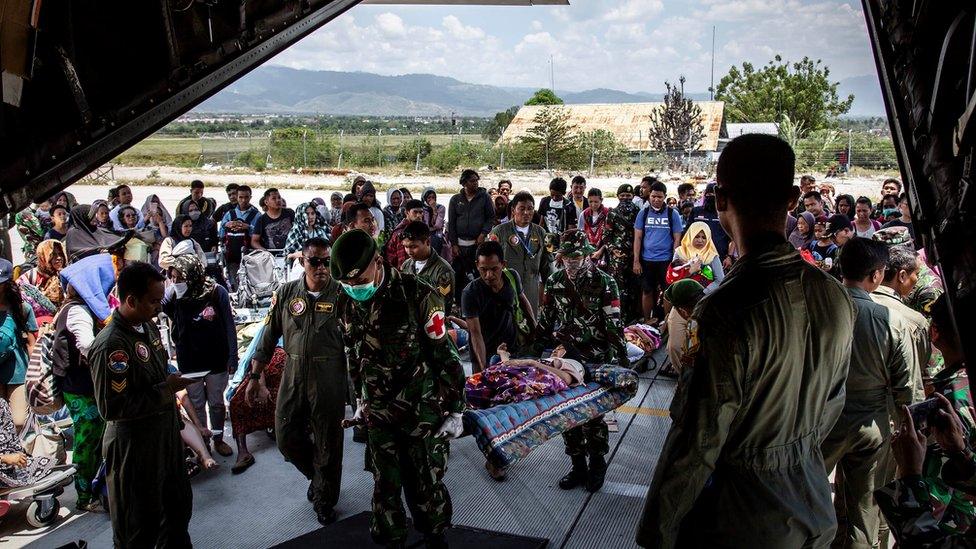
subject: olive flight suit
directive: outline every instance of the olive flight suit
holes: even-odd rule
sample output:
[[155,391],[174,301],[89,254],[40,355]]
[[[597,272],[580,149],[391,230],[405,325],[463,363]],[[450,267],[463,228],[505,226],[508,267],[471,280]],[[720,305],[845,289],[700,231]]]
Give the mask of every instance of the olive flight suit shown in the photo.
[[115,546],[121,548],[176,548],[191,547],[188,526],[192,512],[192,493],[184,462],[184,448],[180,434],[182,422],[177,411],[175,395],[167,385],[167,358],[158,329],[150,322],[141,324],[138,329],[129,324],[116,312],[107,326],[96,335],[89,353],[96,402],[99,412],[107,422],[103,438],[103,454],[106,464],[106,479]]
[[737,547],[788,548],[829,545],[836,529],[830,488],[819,447],[834,425],[844,405],[844,387],[851,350],[854,310],[847,292],[833,277],[809,264],[779,235],[770,235],[764,243],[741,258],[727,275],[719,289],[699,302],[689,323],[687,355],[689,366],[684,369],[671,408],[672,423],[657,465],[635,540],[644,547]]
[[847,527],[838,533],[838,542],[845,547],[869,548],[877,545],[880,516],[873,494],[890,432],[893,407],[910,404],[913,399],[914,385],[911,369],[915,350],[908,321],[897,313],[873,301],[867,292],[858,288],[847,288],[858,310],[853,332],[855,344],[852,349],[849,374],[846,383],[846,401],[839,419],[821,447],[827,474],[836,466],[843,476],[836,498],[842,498],[847,517]]
[[450,314],[453,309],[455,274],[451,264],[438,255],[432,248],[431,254],[421,270],[417,270],[417,262],[411,258],[406,259],[400,269],[402,273],[414,275],[418,278],[427,282],[444,298],[445,313]]
[[443,481],[449,454],[449,442],[434,435],[449,414],[462,412],[464,408],[464,376],[456,348],[448,336],[442,294],[421,279],[384,266],[384,278],[374,297],[362,303],[343,295],[341,313],[345,336],[350,345],[350,373],[359,398],[363,401],[368,429],[368,450],[372,458],[371,471],[375,477],[372,503],[371,534],[377,543],[389,544],[404,541],[407,535],[406,519],[401,500],[401,489],[404,493],[416,528],[425,535],[439,535],[450,526],[452,514],[451,498]]
[[[312,482],[313,502],[317,511],[332,509],[338,501],[341,484],[343,437],[341,422],[345,414],[346,392],[346,360],[338,319],[337,300],[341,286],[331,278],[317,297],[309,293],[303,276],[298,280],[286,283],[276,292],[253,358],[262,363],[269,362],[274,353],[276,342],[283,337],[283,348],[288,356],[283,372],[277,398],[275,417],[276,442],[283,456]],[[310,441],[307,434],[310,425],[314,441]]]
[[499,242],[503,249],[506,266],[519,274],[526,297],[533,308],[533,313],[535,317],[539,316],[541,286],[549,277],[553,258],[547,249],[545,243],[545,231],[540,225],[530,224],[527,236],[518,231],[513,220],[494,227],[487,238]]

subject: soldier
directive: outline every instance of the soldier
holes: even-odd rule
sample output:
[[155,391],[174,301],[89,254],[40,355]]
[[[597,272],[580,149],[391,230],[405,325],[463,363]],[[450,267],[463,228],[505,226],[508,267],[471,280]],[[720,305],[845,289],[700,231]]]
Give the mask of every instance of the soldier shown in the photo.
[[454,294],[454,271],[450,264],[433,251],[430,244],[430,229],[424,221],[413,221],[406,225],[400,232],[399,237],[408,257],[403,263],[401,271],[406,274],[411,274],[433,286],[444,299],[445,311],[448,315],[452,311]]
[[184,447],[180,435],[182,423],[177,412],[175,394],[196,381],[167,373],[167,356],[158,330],[152,320],[159,314],[164,293],[164,278],[156,269],[145,263],[132,263],[120,272],[117,287],[120,304],[106,327],[96,335],[89,352],[96,402],[99,412],[108,423],[102,439],[115,548],[192,547],[187,528],[192,512],[192,494],[184,463]]
[[540,286],[550,275],[552,258],[545,246],[545,231],[541,226],[531,222],[535,209],[535,202],[531,193],[521,191],[514,196],[511,204],[512,220],[497,226],[490,232],[489,239],[499,242],[503,248],[504,260],[509,268],[517,272],[521,280],[523,291],[535,313],[539,310]]
[[606,247],[606,257],[605,271],[613,277],[620,291],[621,315],[624,325],[628,325],[640,316],[640,291],[637,277],[632,272],[634,224],[639,209],[633,201],[634,190],[631,184],[623,184],[618,187],[617,194],[619,204],[609,212],[603,236],[603,241]]
[[839,281],[804,261],[785,238],[786,211],[799,197],[793,183],[795,156],[788,144],[773,136],[749,134],[733,139],[724,150],[717,167],[716,205],[723,227],[733,236],[741,257],[716,291],[700,300],[689,323],[689,340],[682,377],[671,406],[672,424],[657,465],[635,540],[644,547],[755,547],[788,548],[830,544],[836,528],[829,484],[818,447],[836,420],[844,404],[844,387],[852,342],[854,307]]
[[[553,347],[560,343],[579,354],[583,362],[592,363],[612,363],[629,368],[620,316],[618,287],[609,275],[595,267],[587,258],[595,251],[583,232],[571,229],[560,236],[560,250],[565,268],[551,275],[546,282],[542,306],[534,337],[535,343],[530,356],[539,356],[546,345]],[[563,433],[566,454],[572,459],[572,471],[559,481],[560,489],[568,490],[584,484],[588,491],[595,492],[603,486],[607,465],[604,457],[609,451],[608,429],[602,415],[586,423]]]
[[[262,373],[273,355],[278,340],[283,337],[283,349],[288,355],[278,392],[275,414],[275,431],[277,445],[283,456],[311,481],[307,493],[320,523],[329,524],[336,520],[335,506],[338,501],[341,483],[343,440],[342,420],[344,416],[346,379],[345,355],[338,318],[337,301],[339,294],[339,284],[329,276],[330,250],[328,241],[321,238],[312,238],[304,243],[301,261],[304,268],[304,277],[282,285],[272,298],[272,305],[251,362],[250,382],[246,396],[249,401],[266,402],[270,395]],[[310,425],[315,443],[307,437]]]
[[371,456],[374,485],[372,504],[371,533],[375,541],[391,547],[403,547],[407,535],[406,520],[401,501],[401,486],[404,491],[416,528],[423,534],[427,547],[447,547],[444,532],[450,525],[452,513],[451,500],[443,481],[449,453],[449,439],[459,437],[463,430],[461,414],[464,408],[464,376],[456,348],[448,336],[442,295],[425,282],[411,275],[384,266],[376,244],[365,232],[352,230],[338,237],[333,250],[332,276],[341,282],[345,294],[339,306],[345,338],[351,345],[351,374],[358,398],[354,421],[368,425],[368,450]]

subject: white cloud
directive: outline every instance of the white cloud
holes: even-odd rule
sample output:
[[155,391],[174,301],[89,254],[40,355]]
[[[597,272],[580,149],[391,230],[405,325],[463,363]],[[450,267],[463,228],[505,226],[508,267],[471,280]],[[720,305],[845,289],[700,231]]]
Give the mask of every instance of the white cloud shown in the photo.
[[402,19],[397,15],[388,12],[379,15],[375,18],[377,27],[384,35],[392,37],[400,37],[406,35],[406,30]]
[[603,21],[618,22],[645,22],[653,16],[661,12],[663,8],[663,2],[660,0],[625,0],[621,5],[609,9],[602,17]]
[[471,26],[465,26],[455,15],[448,15],[442,19],[442,24],[453,37],[460,40],[478,40],[485,38],[485,32],[479,28]]
[[531,29],[537,31],[541,31],[544,27],[544,26],[542,22],[538,20],[533,20],[530,24]]

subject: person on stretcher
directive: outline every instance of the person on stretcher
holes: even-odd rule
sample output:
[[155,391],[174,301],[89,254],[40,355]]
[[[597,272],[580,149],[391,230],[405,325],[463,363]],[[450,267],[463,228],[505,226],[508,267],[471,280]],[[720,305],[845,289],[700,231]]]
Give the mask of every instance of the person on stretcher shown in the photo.
[[467,403],[473,408],[481,409],[499,405],[529,400],[551,395],[583,383],[584,379],[584,369],[582,363],[578,360],[562,345],[556,347],[549,358],[542,359],[528,358],[512,359],[504,342],[496,349],[501,361],[491,365],[485,371],[477,373],[467,379],[465,389]]

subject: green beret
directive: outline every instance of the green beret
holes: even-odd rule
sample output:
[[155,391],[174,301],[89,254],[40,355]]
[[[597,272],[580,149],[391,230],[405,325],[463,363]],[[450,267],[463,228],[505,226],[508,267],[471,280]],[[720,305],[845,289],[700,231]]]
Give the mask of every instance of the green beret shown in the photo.
[[664,296],[666,300],[676,307],[686,307],[694,305],[704,293],[704,289],[700,283],[692,279],[682,279],[671,284],[665,291]]
[[375,240],[363,230],[356,229],[342,233],[336,240],[332,247],[331,254],[331,274],[334,279],[341,280],[355,278],[366,268],[373,259],[378,250]]

